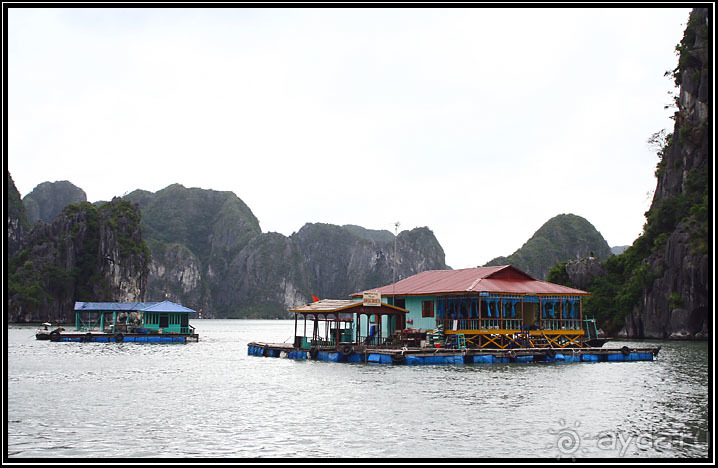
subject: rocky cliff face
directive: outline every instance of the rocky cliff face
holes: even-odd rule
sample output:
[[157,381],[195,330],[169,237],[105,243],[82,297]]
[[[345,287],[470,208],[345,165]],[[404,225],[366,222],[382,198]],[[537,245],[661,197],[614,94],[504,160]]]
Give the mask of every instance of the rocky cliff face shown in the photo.
[[666,339],[704,339],[708,338],[709,316],[711,310],[708,286],[710,282],[710,271],[708,265],[708,255],[695,252],[691,247],[691,238],[695,233],[695,227],[689,221],[680,223],[667,240],[665,248],[647,258],[645,262],[656,277],[649,288],[643,291],[640,302],[626,318],[624,327],[617,336],[626,337]]
[[75,301],[143,301],[146,286],[149,252],[141,239],[139,208],[129,203],[116,199],[98,208],[88,203],[68,205],[51,223],[38,222],[22,241],[21,250],[9,260],[8,273],[8,302],[7,317],[9,322],[66,322],[74,320],[73,310]]
[[292,239],[277,233],[263,233],[253,238],[233,259],[225,275],[213,283],[212,292],[212,300],[215,312],[221,316],[238,317],[284,317],[288,309],[310,302],[312,287],[312,276],[303,257],[296,244]]
[[[355,229],[325,224],[308,224],[290,238],[296,243],[306,262],[311,274],[316,296],[323,298],[345,298],[351,293],[391,283],[394,277],[394,235],[386,231],[390,237],[365,234]],[[426,270],[439,269],[447,269],[444,252],[431,230],[424,227],[400,232],[396,238],[396,281]]]
[[643,292],[641,301],[626,318],[624,329],[619,332],[619,336],[626,337],[667,339],[706,339],[708,335],[708,325],[710,309],[708,255],[697,255],[691,249],[691,225],[686,222],[680,224],[667,241],[665,249],[649,257],[646,262],[657,277],[649,288]]
[[68,181],[58,181],[56,182],[45,182],[38,185],[28,194],[22,200],[28,214],[28,218],[31,224],[40,221],[51,222],[68,204],[79,203],[87,201],[85,192]]
[[619,336],[646,338],[707,338],[709,317],[712,312],[709,293],[710,275],[709,265],[708,212],[710,145],[711,126],[709,120],[712,79],[711,48],[710,42],[712,30],[708,8],[697,8],[692,11],[683,39],[677,48],[680,54],[678,66],[674,72],[676,83],[680,85],[674,129],[663,151],[657,172],[657,187],[649,215],[649,223],[657,223],[675,210],[676,226],[659,237],[660,245],[644,262],[654,279],[643,291],[639,302],[625,319],[625,326]]
[[[446,269],[444,251],[429,228],[419,228],[395,234],[351,225],[308,224],[290,237],[275,233],[262,233],[258,221],[249,208],[234,193],[185,187],[175,184],[155,193],[139,190],[107,204],[88,204],[70,205],[49,224],[40,221],[25,241],[22,250],[13,261],[12,321],[67,320],[75,300],[150,301],[170,300],[197,310],[203,318],[254,318],[286,316],[288,310],[310,302],[313,294],[324,298],[346,298],[352,293],[392,282],[395,263],[397,280],[428,269]],[[8,239],[16,235],[15,220],[8,230]],[[395,239],[397,252],[395,262],[394,253]]]
[[[155,193],[137,189],[123,198],[139,204],[142,209],[144,235],[152,253],[146,300],[159,301],[167,299],[197,310],[203,318],[214,318],[232,315],[231,306],[226,299],[233,296],[236,285],[232,283],[230,270],[233,260],[252,239],[261,234],[258,221],[250,209],[234,193],[194,188],[186,188],[179,184],[173,184]],[[218,306],[215,302],[216,298],[220,301]]]
[[7,229],[7,254],[8,258],[14,256],[20,249],[22,239],[30,227],[25,207],[22,202],[19,193],[9,172],[7,172]]
[[148,277],[148,266],[150,259],[150,252],[142,238],[141,227],[141,213],[137,205],[116,198],[110,202],[103,205],[99,208],[98,233],[99,231],[98,260],[99,274],[106,282],[105,294],[117,302],[132,302],[144,300]]
[[[377,231],[351,225],[308,224],[289,237],[276,233],[261,233],[258,221],[249,208],[233,193],[189,188],[173,185],[154,194],[144,191],[136,191],[125,197],[140,204],[143,209],[143,224],[146,238],[152,252],[147,294],[148,300],[172,300],[197,310],[206,318],[241,317],[284,317],[288,310],[310,302],[313,295],[325,298],[345,298],[353,292],[392,282],[394,259],[394,235],[388,231]],[[397,237],[397,277],[401,278],[428,269],[446,269],[444,252],[431,231],[425,227],[400,233]]]
[[564,267],[570,281],[569,284],[577,289],[588,290],[594,279],[605,274],[605,269],[602,261],[594,257],[587,258],[575,261],[569,261]]
[[199,259],[184,245],[175,243],[165,244],[154,241],[147,241],[151,251],[151,262],[149,266],[149,272],[147,286],[147,290],[153,292],[148,295],[153,301],[168,300],[180,303],[191,303],[196,305],[198,310],[202,309],[204,305],[202,291],[202,265]]

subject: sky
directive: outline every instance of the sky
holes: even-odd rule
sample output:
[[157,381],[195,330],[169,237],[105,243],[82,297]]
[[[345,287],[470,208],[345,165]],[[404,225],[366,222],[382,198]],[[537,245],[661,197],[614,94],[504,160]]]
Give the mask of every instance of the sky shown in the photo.
[[8,8],[7,13],[7,167],[22,197],[42,182],[67,180],[86,191],[88,201],[109,200],[138,189],[154,192],[173,184],[233,192],[251,208],[263,231],[291,235],[307,223],[354,224],[393,232],[425,226],[432,230],[445,251],[447,264],[453,268],[475,267],[517,250],[551,217],[570,212],[591,222],[611,246],[630,245],[640,235],[655,187],[656,151],[646,142],[654,132],[673,129],[672,109],[664,109],[678,90],[664,73],[678,64],[674,46],[681,40],[690,12],[689,8],[234,8]]

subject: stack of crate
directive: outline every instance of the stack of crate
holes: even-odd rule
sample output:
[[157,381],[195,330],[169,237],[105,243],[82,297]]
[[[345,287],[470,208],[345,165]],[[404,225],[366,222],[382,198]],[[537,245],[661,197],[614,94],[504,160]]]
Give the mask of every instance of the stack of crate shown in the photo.
[[436,343],[443,343],[443,332],[440,328],[435,330],[428,330],[426,336],[427,342],[427,346],[434,347]]

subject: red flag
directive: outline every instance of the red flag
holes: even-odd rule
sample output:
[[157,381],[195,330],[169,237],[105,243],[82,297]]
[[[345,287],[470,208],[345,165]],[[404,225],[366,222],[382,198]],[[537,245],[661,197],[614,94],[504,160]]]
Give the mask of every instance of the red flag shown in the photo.
[[314,295],[312,295],[313,301],[313,302],[317,302],[320,300]]

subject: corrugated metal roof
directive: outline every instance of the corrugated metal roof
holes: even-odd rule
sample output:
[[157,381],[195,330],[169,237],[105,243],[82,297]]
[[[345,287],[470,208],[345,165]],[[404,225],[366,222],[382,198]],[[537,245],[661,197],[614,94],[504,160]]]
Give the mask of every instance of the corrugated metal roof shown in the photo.
[[127,312],[132,311],[171,312],[195,312],[194,310],[172,302],[166,301],[161,302],[127,302],[123,303],[113,302],[75,302],[74,311],[123,311]]
[[324,299],[290,310],[290,312],[330,312],[334,312],[359,305],[363,302],[354,300],[341,300]]
[[[403,295],[436,295],[443,294],[480,292],[513,294],[572,295],[588,295],[588,292],[556,284],[538,280],[526,273],[510,265],[453,270],[431,270],[420,273],[395,283],[378,288],[367,290],[380,292],[382,296]],[[363,292],[352,294],[354,298]]]
[[[362,306],[363,304],[362,300],[345,300],[324,299],[290,310],[290,312],[299,313],[308,313],[315,312],[319,314],[324,313],[330,313],[343,311],[355,307]],[[404,309],[384,303],[382,302],[381,307],[391,308],[397,311],[407,313],[409,310]],[[351,316],[352,312],[345,315]],[[378,309],[380,307],[372,306]],[[343,316],[344,314],[339,314]]]

